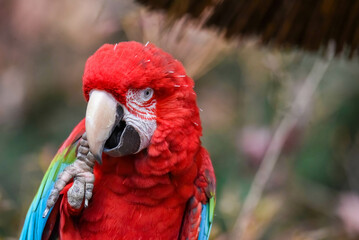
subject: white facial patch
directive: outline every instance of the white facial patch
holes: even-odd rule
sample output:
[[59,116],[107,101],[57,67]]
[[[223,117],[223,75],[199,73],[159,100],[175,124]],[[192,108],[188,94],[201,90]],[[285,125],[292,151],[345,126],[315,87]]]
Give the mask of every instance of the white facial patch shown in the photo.
[[138,152],[145,148],[149,145],[151,138],[157,126],[156,121],[156,101],[153,97],[153,90],[149,88],[145,89],[132,89],[128,90],[126,97],[126,105],[124,108],[124,113],[123,120],[129,125],[133,126],[137,131],[140,136],[141,141],[140,146]]

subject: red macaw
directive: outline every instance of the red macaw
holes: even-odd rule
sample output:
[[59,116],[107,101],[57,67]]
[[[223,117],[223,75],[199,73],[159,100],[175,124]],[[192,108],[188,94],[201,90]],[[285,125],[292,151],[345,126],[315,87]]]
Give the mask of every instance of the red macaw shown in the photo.
[[208,153],[201,145],[200,138],[202,131],[193,80],[187,76],[181,63],[163,51],[151,44],[142,45],[136,42],[124,42],[115,45],[105,44],[87,60],[83,77],[83,91],[88,104],[85,118],[74,129],[54,158],[28,211],[20,239],[73,239],[208,239],[213,219],[215,200],[215,175]]

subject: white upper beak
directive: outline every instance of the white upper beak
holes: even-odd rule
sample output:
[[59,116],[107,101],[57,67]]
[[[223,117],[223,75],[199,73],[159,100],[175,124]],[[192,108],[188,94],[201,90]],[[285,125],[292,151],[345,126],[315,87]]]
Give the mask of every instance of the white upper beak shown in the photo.
[[116,122],[116,108],[118,103],[113,96],[105,91],[99,90],[92,90],[90,93],[90,97],[88,103],[86,113],[86,130],[90,151],[94,154],[96,158],[100,161],[106,140],[108,139],[112,132]]

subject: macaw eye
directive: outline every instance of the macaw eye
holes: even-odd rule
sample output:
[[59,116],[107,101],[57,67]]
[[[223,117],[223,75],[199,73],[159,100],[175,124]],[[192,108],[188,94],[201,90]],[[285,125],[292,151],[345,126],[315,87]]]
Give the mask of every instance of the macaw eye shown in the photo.
[[151,99],[153,95],[153,89],[149,88],[145,88],[147,89],[142,90],[141,96],[144,101],[147,101]]

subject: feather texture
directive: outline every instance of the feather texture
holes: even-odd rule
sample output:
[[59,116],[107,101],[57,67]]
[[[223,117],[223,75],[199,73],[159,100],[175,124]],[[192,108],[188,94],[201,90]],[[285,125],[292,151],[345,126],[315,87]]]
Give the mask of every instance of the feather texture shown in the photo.
[[199,173],[196,179],[195,183],[197,187],[197,190],[195,194],[188,203],[186,212],[184,218],[183,222],[181,239],[185,240],[189,239],[208,240],[210,233],[213,221],[214,210],[215,204],[215,180],[213,168],[207,151],[202,147],[196,159],[199,169]]
[[213,223],[214,210],[215,204],[215,198],[213,197],[211,197],[208,202],[208,203],[203,205],[202,208],[201,217],[201,221],[200,225],[199,232],[198,240],[208,240],[210,235],[211,228]]
[[47,200],[53,187],[58,175],[64,170],[64,168],[74,162],[76,158],[76,154],[77,142],[85,130],[84,121],[81,121],[74,129],[67,140],[61,146],[51,163],[43,179],[36,195],[27,213],[26,217],[20,238],[20,240],[26,240],[41,239],[46,224],[49,218],[50,214],[48,214],[44,219],[42,216],[45,209]]

